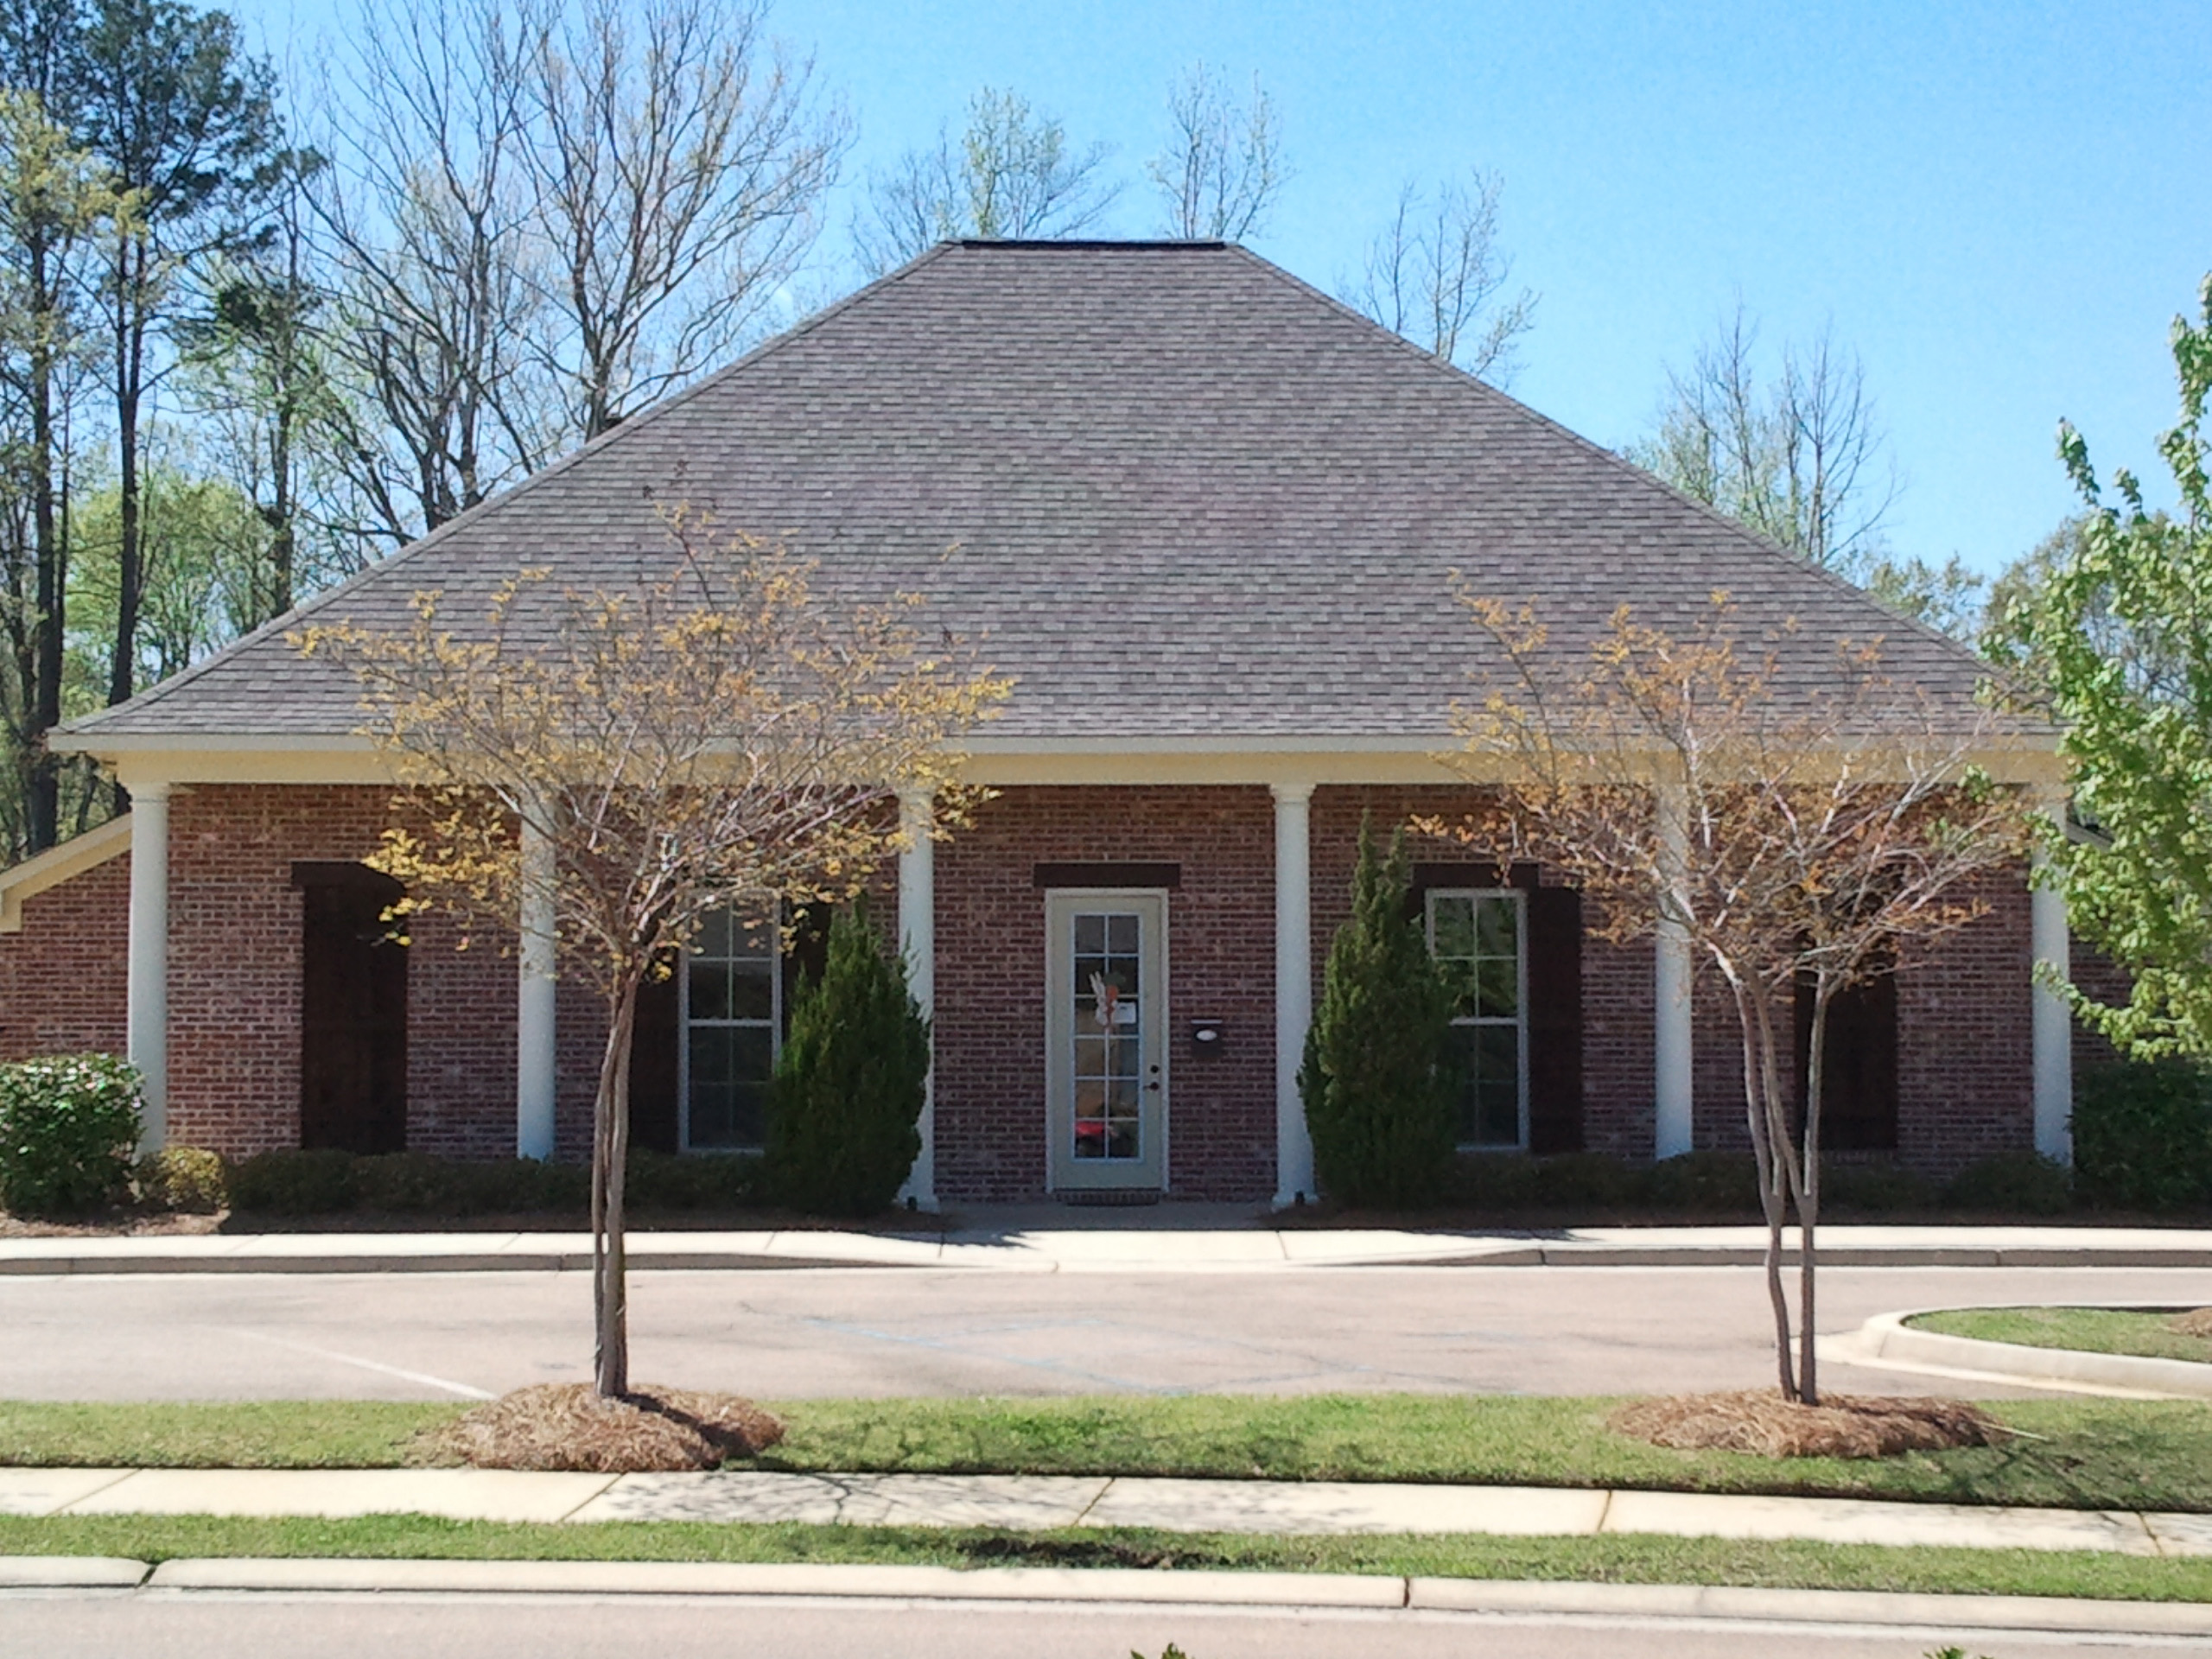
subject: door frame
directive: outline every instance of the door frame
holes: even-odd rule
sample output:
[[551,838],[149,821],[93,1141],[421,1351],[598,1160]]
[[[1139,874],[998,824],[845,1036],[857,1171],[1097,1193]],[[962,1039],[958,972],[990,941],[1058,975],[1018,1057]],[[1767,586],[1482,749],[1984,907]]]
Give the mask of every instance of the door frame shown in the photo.
[[[1053,1098],[1057,1039],[1073,1034],[1056,1024],[1054,987],[1058,969],[1054,959],[1054,909],[1094,903],[1105,907],[1117,901],[1143,900],[1158,905],[1158,936],[1152,953],[1157,963],[1158,990],[1151,996],[1158,1034],[1158,1052],[1148,1060],[1160,1068],[1157,1113],[1158,1192],[1169,1191],[1172,1103],[1171,969],[1171,891],[1164,887],[1069,887],[1047,888],[1044,893],[1045,969],[1042,988],[1045,1003],[1044,1059],[1045,1063],[1044,1140],[1046,1192],[1053,1193],[1102,1190],[1150,1191],[1154,1184],[1145,1180],[1084,1180],[1062,1184],[1056,1179],[1057,1109]],[[1072,1122],[1072,1094],[1066,1105]],[[1101,1169],[1110,1170],[1115,1166],[1102,1161]]]

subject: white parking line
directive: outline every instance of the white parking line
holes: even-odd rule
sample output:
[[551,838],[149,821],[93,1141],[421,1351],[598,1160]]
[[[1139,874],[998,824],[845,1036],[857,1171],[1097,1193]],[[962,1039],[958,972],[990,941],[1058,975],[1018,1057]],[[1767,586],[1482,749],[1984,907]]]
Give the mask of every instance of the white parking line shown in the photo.
[[232,1334],[383,1375],[442,1389],[463,1398],[487,1401],[496,1397],[491,1391],[433,1376],[251,1330],[234,1329]]

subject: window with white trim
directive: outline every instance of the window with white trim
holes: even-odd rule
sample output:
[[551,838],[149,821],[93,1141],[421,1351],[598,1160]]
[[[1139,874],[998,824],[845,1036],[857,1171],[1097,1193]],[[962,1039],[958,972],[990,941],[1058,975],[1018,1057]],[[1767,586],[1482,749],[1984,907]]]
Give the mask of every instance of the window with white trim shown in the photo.
[[1520,1150],[1528,1145],[1529,1057],[1526,958],[1526,895],[1516,888],[1430,890],[1425,899],[1428,948],[1452,988],[1452,1054],[1459,1096],[1459,1142],[1463,1150]]
[[751,1151],[764,1146],[767,1093],[780,1043],[782,1016],[781,937],[773,906],[734,903],[708,913],[685,956],[681,980],[678,1099],[681,1109],[678,1145],[685,1151]]

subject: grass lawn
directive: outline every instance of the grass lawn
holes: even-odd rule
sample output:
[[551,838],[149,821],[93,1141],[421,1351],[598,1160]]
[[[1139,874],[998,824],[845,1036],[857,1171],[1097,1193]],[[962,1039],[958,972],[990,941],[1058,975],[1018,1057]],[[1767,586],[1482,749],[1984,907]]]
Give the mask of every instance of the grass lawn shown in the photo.
[[2174,1331],[2168,1326],[2170,1313],[2092,1307],[2047,1306],[1951,1309],[1915,1316],[1908,1323],[1914,1327],[1943,1334],[2041,1347],[2212,1363],[2212,1340]]
[[[2212,1511],[2212,1405],[2084,1399],[2005,1402],[1993,1408],[2022,1435],[2000,1446],[1874,1460],[1767,1459],[1739,1453],[1670,1452],[1611,1433],[1603,1420],[1617,1401],[1603,1398],[1381,1395],[773,1402],[791,1436],[753,1466],[798,1471],[1168,1475],[1189,1477],[1427,1481],[1859,1497],[2045,1506]],[[224,1404],[103,1404],[0,1402],[0,1465],[372,1467],[407,1463],[412,1435],[463,1410],[461,1405],[302,1402]]]
[[1458,1535],[1298,1537],[1161,1533],[1132,1529],[1023,1533],[868,1527],[751,1526],[695,1522],[627,1522],[586,1525],[469,1522],[400,1516],[328,1520],[172,1516],[0,1517],[0,1554],[99,1554],[144,1560],[213,1556],[805,1562],[936,1565],[965,1568],[1014,1566],[1308,1571],[1511,1580],[1585,1580],[2080,1597],[2135,1600],[2212,1601],[2212,1560],[2152,1559],[2090,1553],[1891,1548],[1623,1535],[1548,1539]]

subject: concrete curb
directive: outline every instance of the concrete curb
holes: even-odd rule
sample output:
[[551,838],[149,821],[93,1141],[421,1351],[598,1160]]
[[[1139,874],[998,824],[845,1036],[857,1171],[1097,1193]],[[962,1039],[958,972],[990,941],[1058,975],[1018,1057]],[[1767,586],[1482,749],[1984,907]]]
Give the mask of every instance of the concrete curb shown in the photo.
[[2212,1399],[2212,1363],[2143,1357],[2113,1355],[1971,1338],[1913,1328],[1905,1322],[1923,1313],[1942,1309],[1912,1309],[1874,1316],[1846,1342],[1827,1344],[1832,1352],[1850,1363],[1874,1363],[1887,1368],[1915,1370],[2088,1392],[2110,1390],[2165,1399]]
[[146,1563],[124,1559],[85,1556],[0,1556],[0,1590],[44,1589],[135,1588],[146,1580],[149,1570]]
[[171,1560],[156,1568],[147,1585],[150,1589],[190,1591],[389,1592],[551,1594],[837,1597],[909,1600],[1103,1602],[1392,1609],[1406,1605],[1407,1580],[1396,1576],[1020,1567],[964,1569],[931,1567],[652,1562],[405,1560],[231,1559]]
[[1984,1631],[2212,1637],[2212,1606],[2203,1604],[1667,1585],[1641,1585],[1182,1570],[989,1568],[762,1564],[226,1559],[173,1560],[149,1573],[141,1562],[86,1558],[0,1558],[0,1588],[121,1588],[187,1596],[197,1593],[666,1596],[1267,1607],[1701,1622],[1753,1621],[1923,1630],[1939,1636]]
[[[1154,1256],[1067,1262],[1033,1249],[995,1252],[995,1260],[980,1260],[963,1247],[934,1259],[857,1253],[805,1255],[712,1249],[640,1249],[632,1239],[632,1272],[931,1268],[965,1272],[1237,1272],[1330,1269],[1560,1267],[1605,1268],[1757,1267],[1764,1260],[1761,1249],[1732,1243],[1644,1245],[1609,1243],[1532,1243],[1403,1254],[1238,1260]],[[229,1251],[170,1249],[27,1252],[0,1246],[0,1276],[581,1272],[590,1268],[589,1251],[565,1249],[317,1249],[283,1250],[256,1241],[257,1248]],[[1838,1245],[1822,1249],[1821,1262],[1831,1268],[2212,1268],[2212,1248],[2145,1245],[1996,1247],[1961,1244]],[[1783,1260],[1794,1268],[1798,1253],[1786,1249]]]

